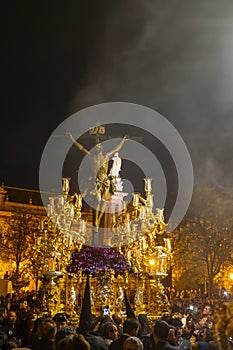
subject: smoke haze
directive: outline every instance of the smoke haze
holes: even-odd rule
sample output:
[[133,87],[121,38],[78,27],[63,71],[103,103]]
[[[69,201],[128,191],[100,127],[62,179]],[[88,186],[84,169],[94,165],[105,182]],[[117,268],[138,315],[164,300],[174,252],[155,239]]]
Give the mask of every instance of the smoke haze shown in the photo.
[[117,2],[103,1],[42,2],[38,4],[25,1],[14,8],[7,4],[4,19],[5,26],[3,82],[5,86],[3,113],[4,119],[2,127],[4,150],[2,165],[1,178],[9,185],[38,188],[38,171],[40,159],[46,141],[56,126],[71,114],[85,107],[103,102],[120,101],[131,102],[147,106],[157,111],[170,121],[182,136],[189,150],[194,166],[195,182],[202,181],[225,190],[232,187],[232,178],[233,120],[232,116],[233,106],[232,92],[233,88],[233,1],[201,0],[196,1],[178,0],[168,1],[118,0]]

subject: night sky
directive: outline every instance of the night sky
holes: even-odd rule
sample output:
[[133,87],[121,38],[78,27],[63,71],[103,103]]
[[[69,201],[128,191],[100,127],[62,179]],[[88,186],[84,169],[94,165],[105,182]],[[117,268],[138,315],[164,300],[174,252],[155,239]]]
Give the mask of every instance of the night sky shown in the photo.
[[190,153],[194,167],[195,183],[201,180],[226,192],[232,187],[233,113],[233,2],[222,0],[172,0],[64,1],[28,1],[8,2],[2,10],[2,67],[1,81],[2,85],[1,112],[1,164],[0,179],[5,185],[36,189],[40,188],[38,178],[40,159],[47,140],[58,125],[72,114],[86,107],[100,103],[118,101],[135,103],[149,107],[157,111],[170,121],[181,135]]

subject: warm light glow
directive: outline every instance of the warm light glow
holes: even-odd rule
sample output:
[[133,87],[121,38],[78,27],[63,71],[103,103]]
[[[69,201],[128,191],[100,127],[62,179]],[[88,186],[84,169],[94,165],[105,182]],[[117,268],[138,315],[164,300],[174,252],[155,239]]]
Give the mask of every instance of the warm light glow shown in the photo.
[[154,259],[150,259],[149,262],[150,265],[153,266],[155,265],[155,260]]
[[230,279],[233,279],[233,273],[230,274]]

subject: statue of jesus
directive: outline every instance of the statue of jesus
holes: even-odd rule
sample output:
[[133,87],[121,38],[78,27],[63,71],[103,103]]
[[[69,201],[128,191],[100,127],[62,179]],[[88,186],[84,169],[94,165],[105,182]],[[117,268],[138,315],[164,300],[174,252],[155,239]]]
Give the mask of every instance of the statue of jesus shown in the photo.
[[[114,192],[114,186],[111,180],[113,176],[108,176],[108,168],[110,157],[121,149],[127,138],[126,134],[118,145],[111,151],[104,154],[102,146],[100,142],[96,143],[97,153],[93,156],[90,151],[85,148],[82,144],[75,140],[73,136],[70,132],[66,132],[67,137],[72,141],[77,148],[90,157],[93,173],[95,180],[95,190],[98,203],[96,208],[97,214],[100,210],[100,204],[102,200],[104,201],[110,198],[110,197]],[[104,213],[105,208],[105,204],[104,202],[96,224],[98,227],[99,223]],[[96,131],[98,134],[98,127]],[[93,127],[91,130],[93,131]]]
[[119,173],[121,169],[122,160],[121,159],[119,156],[118,152],[117,152],[114,154],[112,167],[111,167],[109,175],[115,178],[118,178],[119,177]]

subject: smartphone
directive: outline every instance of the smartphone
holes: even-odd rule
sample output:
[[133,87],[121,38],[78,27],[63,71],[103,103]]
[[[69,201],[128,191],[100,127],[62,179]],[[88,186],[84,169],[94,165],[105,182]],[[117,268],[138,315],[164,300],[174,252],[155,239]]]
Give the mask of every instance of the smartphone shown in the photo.
[[103,314],[104,316],[109,315],[110,315],[110,310],[109,306],[105,306],[104,309]]

